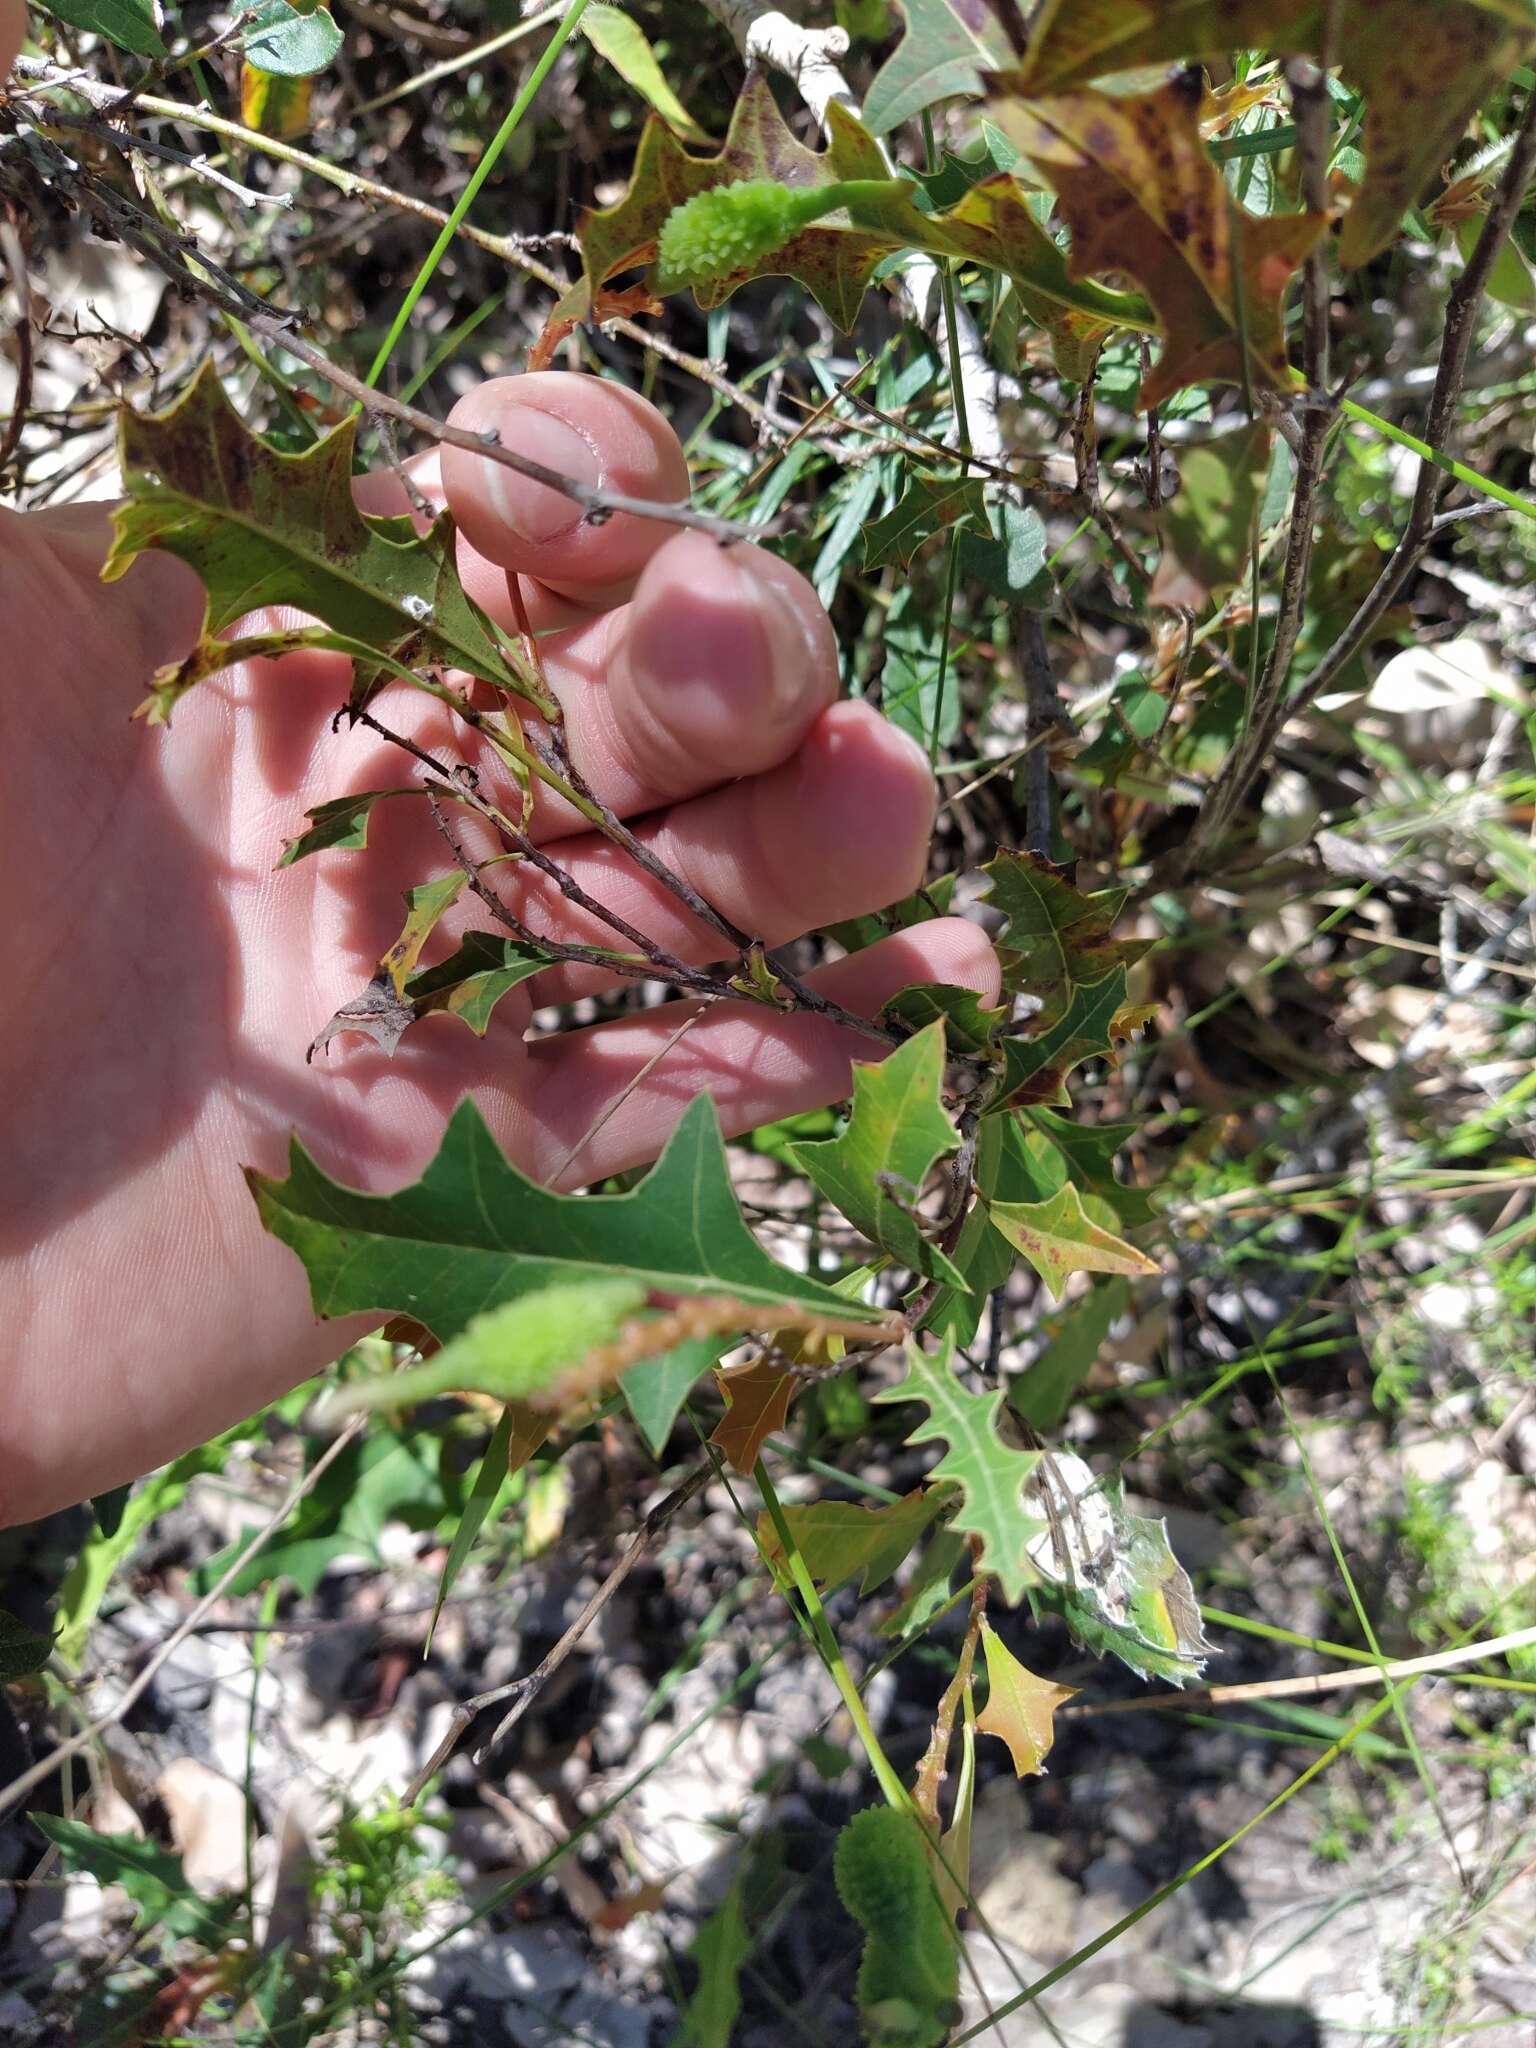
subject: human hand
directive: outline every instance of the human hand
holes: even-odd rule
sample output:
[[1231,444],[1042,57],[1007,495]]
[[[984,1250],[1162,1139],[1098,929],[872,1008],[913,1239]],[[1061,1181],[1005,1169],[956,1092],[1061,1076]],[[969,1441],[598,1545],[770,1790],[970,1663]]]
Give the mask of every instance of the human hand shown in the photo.
[[[729,1132],[837,1099],[876,1043],[816,1016],[719,1003],[637,1083],[684,1015],[679,1006],[525,1043],[529,1010],[600,986],[591,968],[555,969],[504,999],[484,1041],[451,1020],[423,1020],[389,1060],[354,1037],[306,1067],[305,1043],[366,978],[400,925],[400,889],[444,868],[444,848],[419,803],[380,806],[366,855],[330,852],[274,873],[278,843],[324,798],[412,779],[404,755],[374,734],[330,730],[347,688],[346,662],[318,652],[244,665],[192,692],[167,735],[128,721],[154,667],[188,651],[202,596],[184,564],[150,555],[112,586],[96,580],[108,533],[101,507],[0,516],[0,752],[11,784],[0,812],[0,863],[8,881],[10,997],[0,1048],[9,1155],[0,1214],[0,1328],[9,1360],[0,1461],[0,1521],[26,1519],[132,1477],[276,1397],[368,1328],[365,1319],[316,1327],[299,1261],[262,1231],[239,1168],[280,1171],[293,1128],[333,1176],[377,1190],[409,1182],[433,1153],[452,1105],[471,1088],[502,1145],[528,1173],[577,1186],[654,1156],[688,1100],[707,1087]],[[509,573],[520,575],[577,763],[594,789],[715,906],[770,945],[899,899],[922,880],[934,789],[920,751],[863,704],[840,703],[830,625],[805,580],[766,552],[622,516],[588,527],[569,500],[478,457],[447,448],[415,467],[419,486],[455,512],[469,591],[510,630]],[[649,405],[609,383],[549,373],[484,385],[453,417],[556,469],[660,501],[686,494],[686,464],[673,432]],[[556,798],[536,808],[534,829],[593,895],[689,962],[719,957],[719,940]],[[814,985],[861,1015],[913,980],[945,980],[995,994],[995,957],[976,928],[945,918],[820,971]],[[536,929],[591,944],[612,940],[536,874],[499,868],[509,899]],[[464,731],[436,701],[398,686],[375,709],[422,745],[460,759]],[[369,509],[400,509],[402,486],[388,475],[360,488]],[[487,922],[473,902],[443,933]]]

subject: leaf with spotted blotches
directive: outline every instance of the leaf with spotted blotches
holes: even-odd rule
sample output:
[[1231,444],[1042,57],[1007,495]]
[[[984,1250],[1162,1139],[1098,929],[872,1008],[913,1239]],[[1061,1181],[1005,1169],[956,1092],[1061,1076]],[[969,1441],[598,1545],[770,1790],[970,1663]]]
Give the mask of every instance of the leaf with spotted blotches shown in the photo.
[[1455,149],[1471,116],[1536,46],[1536,7],[1531,0],[1047,0],[1013,87],[1030,98],[1063,93],[1115,73],[1169,61],[1217,58],[1254,45],[1273,55],[1327,56],[1365,96],[1365,181],[1344,222],[1339,253],[1347,268],[1366,262],[1394,238],[1401,220]]
[[991,79],[993,116],[1009,138],[1053,186],[1072,237],[1071,275],[1079,279],[1112,274],[1132,277],[1153,304],[1165,337],[1159,358],[1143,384],[1142,403],[1156,406],[1187,385],[1215,382],[1282,390],[1293,382],[1286,354],[1283,305],[1293,273],[1327,226],[1323,213],[1252,215],[1234,204],[1200,130],[1202,90],[1198,77],[1182,74],[1152,93],[1122,96],[1091,90],[1029,98],[1020,73],[1002,73]]
[[[709,158],[690,154],[663,122],[653,119],[642,133],[628,190],[614,206],[585,213],[579,228],[589,306],[615,276],[644,265],[653,285],[658,240],[669,215],[699,194],[740,183],[765,179],[801,192],[849,181],[879,181],[891,189],[860,202],[856,221],[843,211],[815,221],[735,272],[693,287],[700,306],[715,307],[753,277],[787,276],[803,284],[840,329],[851,329],[874,271],[891,252],[905,247],[983,264],[1027,285],[1043,299],[1113,325],[1149,327],[1152,316],[1141,299],[1071,277],[1064,253],[1036,221],[1018,184],[1006,174],[984,179],[945,213],[923,212],[921,188],[910,181],[894,181],[881,147],[858,119],[835,101],[828,109],[829,143],[824,153],[810,150],[790,133],[764,74],[748,78],[721,150]],[[586,318],[572,300],[565,310]]]
[[[1085,1206],[1077,1186],[1068,1180],[1050,1199],[1036,1203],[990,1203],[988,1212],[993,1225],[1026,1258],[1059,1301],[1068,1274],[1085,1271],[1123,1275],[1152,1274],[1158,1270],[1155,1262],[1106,1227]],[[1100,1212],[1107,1207],[1090,1194],[1092,1209]]]

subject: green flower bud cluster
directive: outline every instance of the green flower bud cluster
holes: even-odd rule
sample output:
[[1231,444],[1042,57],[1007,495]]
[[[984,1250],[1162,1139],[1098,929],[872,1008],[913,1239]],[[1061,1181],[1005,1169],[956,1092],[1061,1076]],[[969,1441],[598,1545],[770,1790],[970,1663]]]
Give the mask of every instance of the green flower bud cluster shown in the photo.
[[884,1806],[859,1812],[839,1834],[833,1870],[842,1903],[865,1931],[866,1941],[858,1979],[858,2004],[870,2048],[935,2048],[947,2038],[958,2012],[958,1957],[955,1930],[938,1897],[925,1834],[912,1816]]

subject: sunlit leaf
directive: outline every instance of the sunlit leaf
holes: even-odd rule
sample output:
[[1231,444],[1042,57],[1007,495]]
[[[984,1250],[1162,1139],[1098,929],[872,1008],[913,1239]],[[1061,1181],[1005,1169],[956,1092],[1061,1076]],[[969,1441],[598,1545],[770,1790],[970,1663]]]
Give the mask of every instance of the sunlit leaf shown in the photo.
[[257,9],[240,42],[247,61],[266,73],[289,78],[305,78],[326,69],[342,46],[343,35],[329,11],[322,6],[300,11],[285,0],[266,0]]
[[284,842],[279,867],[287,866],[325,849],[360,850],[366,847],[373,808],[380,802],[396,796],[421,796],[424,792],[421,785],[362,792],[330,800],[305,812],[311,828]]
[[927,1235],[916,1207],[936,1161],[957,1149],[960,1137],[941,1100],[946,1048],[943,1027],[937,1022],[905,1042],[880,1063],[855,1063],[853,1109],[846,1130],[835,1139],[789,1147],[792,1160],[863,1234],[912,1272],[941,1276],[958,1285],[964,1281]]
[[1058,1104],[1066,1101],[1064,1082],[1071,1070],[1088,1058],[1107,1055],[1112,1050],[1111,1025],[1125,1002],[1125,968],[1117,965],[1103,980],[1090,985],[1074,984],[1061,1018],[1046,1030],[1028,1038],[1011,1036],[1004,1039],[1005,1081],[1001,1100],[1016,1107]]
[[988,1208],[993,1224],[1024,1256],[1055,1295],[1060,1297],[1067,1276],[1080,1271],[1133,1275],[1157,1272],[1156,1262],[1087,1215],[1077,1187],[1069,1182],[1047,1201],[1033,1204],[991,1203]]
[[800,194],[852,180],[882,182],[884,194],[859,206],[857,221],[844,216],[815,221],[731,274],[694,286],[701,306],[716,306],[754,276],[781,275],[800,281],[841,329],[851,328],[874,270],[892,250],[907,247],[978,262],[1024,282],[1047,299],[1113,324],[1148,327],[1150,312],[1141,300],[1072,278],[1065,255],[1034,218],[1017,183],[1005,175],[978,183],[952,210],[936,215],[919,208],[920,188],[908,180],[894,181],[878,142],[856,118],[835,101],[829,106],[830,143],[823,154],[808,149],[789,132],[764,73],[752,75],[737,103],[723,148],[711,158],[690,155],[662,121],[652,118],[641,136],[629,188],[616,205],[584,214],[579,230],[589,294],[593,298],[612,278],[639,265],[654,266],[660,237],[670,215],[700,194],[755,181],[773,181]]
[[876,1403],[921,1402],[930,1412],[907,1436],[907,1443],[944,1442],[946,1453],[928,1473],[929,1484],[949,1482],[960,1490],[961,1498],[951,1526],[980,1540],[983,1568],[997,1578],[1006,1600],[1015,1605],[1038,1576],[1029,1556],[1029,1543],[1044,1526],[1024,1505],[1024,1485],[1039,1462],[1039,1452],[1019,1448],[998,1433],[1004,1396],[999,1389],[977,1395],[966,1391],[955,1374],[953,1344],[947,1340],[940,1350],[931,1353],[914,1341],[907,1344],[907,1374],[900,1383],[873,1396]]
[[1075,1689],[1063,1687],[1034,1674],[1015,1657],[990,1626],[983,1625],[983,1647],[989,1683],[987,1702],[977,1718],[977,1728],[1002,1740],[1008,1747],[1017,1777],[1043,1774],[1045,1760],[1055,1740],[1054,1717],[1058,1708],[1076,1695]]

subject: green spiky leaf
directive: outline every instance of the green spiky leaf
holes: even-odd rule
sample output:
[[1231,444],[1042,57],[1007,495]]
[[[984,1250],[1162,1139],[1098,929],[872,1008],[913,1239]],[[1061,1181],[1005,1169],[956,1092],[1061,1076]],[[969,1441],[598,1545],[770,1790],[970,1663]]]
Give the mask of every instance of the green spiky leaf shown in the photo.
[[790,1146],[792,1160],[864,1235],[911,1271],[965,1285],[964,1279],[925,1234],[916,1206],[936,1161],[957,1149],[960,1137],[941,1100],[946,1048],[943,1027],[935,1021],[880,1062],[855,1064],[853,1109],[846,1130],[836,1139]]
[[1038,1577],[1028,1547],[1045,1526],[1025,1505],[1024,1488],[1040,1459],[1040,1452],[1017,1447],[999,1432],[1004,1400],[1001,1390],[978,1394],[967,1392],[954,1373],[952,1341],[947,1340],[938,1352],[929,1352],[913,1341],[907,1345],[907,1375],[900,1383],[873,1396],[876,1403],[921,1402],[930,1412],[905,1439],[910,1443],[945,1442],[946,1453],[928,1474],[930,1484],[948,1482],[960,1490],[961,1498],[951,1526],[981,1540],[983,1568],[996,1577],[1007,1601],[1015,1605]]

